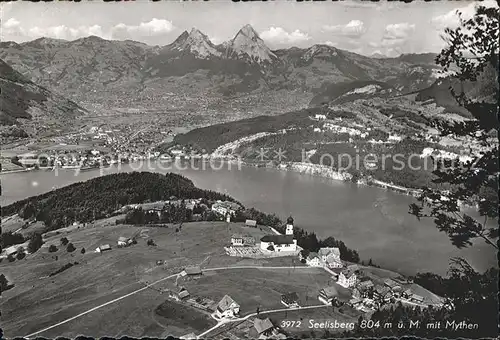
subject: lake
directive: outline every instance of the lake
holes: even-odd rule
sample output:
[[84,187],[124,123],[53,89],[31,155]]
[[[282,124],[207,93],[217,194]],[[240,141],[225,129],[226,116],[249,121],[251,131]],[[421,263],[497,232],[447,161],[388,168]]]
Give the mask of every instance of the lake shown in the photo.
[[[492,247],[479,239],[472,247],[460,250],[453,246],[446,235],[438,231],[431,220],[419,221],[408,213],[408,206],[414,198],[371,187],[359,187],[353,184],[297,173],[264,168],[244,167],[238,170],[236,165],[224,164],[220,170],[207,165],[204,169],[195,169],[183,163],[172,167],[156,162],[149,166],[137,164],[123,164],[103,170],[104,174],[132,171],[154,171],[164,173],[169,171],[182,174],[193,181],[196,186],[229,194],[247,207],[252,207],[270,213],[275,213],[284,219],[291,214],[295,220],[295,225],[309,231],[313,231],[321,238],[332,236],[343,241],[349,247],[358,251],[361,258],[366,261],[372,258],[375,264],[406,274],[428,271],[444,275],[447,271],[450,258],[459,256],[467,259],[476,270],[483,271],[493,266],[497,266],[496,253]],[[101,171],[97,169],[79,173],[76,177],[74,170],[58,170],[57,177],[55,171],[34,171],[1,175],[2,193],[1,202],[3,206],[24,198],[46,192],[55,188],[90,179],[101,175]]]

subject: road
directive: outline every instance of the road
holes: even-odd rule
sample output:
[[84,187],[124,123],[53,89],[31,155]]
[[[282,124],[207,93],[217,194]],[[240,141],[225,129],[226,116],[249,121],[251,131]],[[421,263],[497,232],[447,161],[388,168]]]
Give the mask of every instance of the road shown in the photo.
[[[197,340],[198,339],[202,337],[223,325],[229,323],[235,322],[244,321],[253,316],[257,316],[257,313],[251,313],[241,318],[225,320],[220,321],[218,324],[206,331],[197,336]],[[320,305],[309,306],[299,307],[287,308],[264,311],[260,311],[259,314],[266,314],[278,312],[297,310],[311,309],[320,308],[331,307],[331,305],[328,305],[322,304]]]
[[[124,299],[128,297],[136,294],[147,289],[156,284],[169,279],[180,276],[180,272],[160,279],[132,292],[100,305],[79,314],[60,322],[25,336],[24,338],[29,338],[64,324],[83,316],[101,308],[109,305]],[[228,267],[206,268],[201,270],[206,271],[213,271],[235,269],[305,269],[309,269],[312,267],[274,267],[252,266],[234,266]],[[207,257],[201,262],[203,263],[209,258]],[[250,317],[251,315],[246,316]]]
[[179,275],[181,273],[176,273],[156,281],[145,286],[132,292],[100,305],[74,316],[63,321],[50,326],[38,331],[25,336],[24,338],[29,338],[64,324],[101,308],[121,300],[145,290],[158,283],[174,277]]

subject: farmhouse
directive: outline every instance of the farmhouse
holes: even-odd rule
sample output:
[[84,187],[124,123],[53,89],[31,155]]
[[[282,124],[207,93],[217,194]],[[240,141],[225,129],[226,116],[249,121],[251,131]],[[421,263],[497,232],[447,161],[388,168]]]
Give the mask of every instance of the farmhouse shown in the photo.
[[400,286],[393,280],[389,278],[385,280],[384,281],[384,285],[385,285],[390,288],[390,289],[394,291],[402,289],[401,288],[401,286]]
[[333,247],[327,247],[323,248],[319,248],[318,254],[322,262],[326,264],[328,267],[333,268],[341,268],[343,265],[340,258],[340,252],[339,248]]
[[411,290],[412,289],[408,289],[406,290],[402,293],[402,296],[407,299],[410,299],[413,294]]
[[212,205],[211,210],[223,216],[227,216],[228,214],[232,216],[234,216],[236,212],[237,211],[241,208],[239,205],[233,202],[225,201],[218,201]]
[[338,293],[337,289],[333,286],[329,286],[320,290],[318,297],[319,300],[323,303],[329,305],[331,305],[333,300],[337,299]]
[[274,327],[272,323],[269,318],[263,319],[256,318],[254,321],[254,326],[259,336],[263,335],[268,336],[272,334]]
[[348,301],[350,302],[348,304],[353,307],[357,307],[361,305],[363,301],[361,298],[354,298]]
[[326,119],[326,115],[322,114],[316,114],[315,117],[316,120],[324,120]]
[[190,296],[189,292],[183,287],[180,287],[178,291],[174,291],[170,292],[170,297],[171,297],[176,300],[179,301],[186,299]]
[[356,286],[353,290],[353,296],[359,298],[365,298],[371,296],[372,291],[374,286],[373,282],[370,280],[365,280],[367,281],[363,281]]
[[245,226],[252,227],[256,227],[257,223],[257,221],[255,220],[247,219],[245,222]]
[[263,340],[268,339],[286,339],[286,336],[278,331],[278,329],[274,326],[269,318],[263,319],[256,318],[254,321],[254,329],[256,333],[253,332],[248,334],[254,338]]
[[282,294],[281,297],[281,303],[288,307],[299,307],[298,300],[299,302],[299,298],[297,293],[295,292],[288,292],[290,293]]
[[253,237],[249,236],[242,235],[238,234],[233,234],[231,238],[231,242],[232,246],[251,246],[255,244],[255,240]]
[[337,283],[342,286],[346,288],[349,288],[355,286],[357,279],[356,272],[355,268],[348,267],[340,272],[339,274]]
[[185,268],[183,272],[181,272],[181,276],[186,276],[197,277],[202,275],[202,271],[200,267],[198,266],[189,266]]
[[117,243],[117,244],[119,247],[123,247],[128,245],[131,244],[131,240],[129,238],[123,237],[119,237]]
[[422,303],[424,302],[424,298],[421,296],[414,294],[411,296],[411,300],[417,303]]
[[111,250],[111,246],[109,244],[106,244],[102,245],[96,248],[96,252],[101,253],[105,251],[107,251]]
[[240,309],[240,305],[235,302],[229,295],[225,295],[222,299],[217,306],[215,313],[216,317],[220,319],[223,318],[232,318],[239,314]]
[[373,295],[374,299],[378,301],[381,304],[388,302],[392,299],[392,293],[390,289],[390,288],[383,286],[376,285],[374,289]]
[[321,261],[319,256],[318,253],[314,252],[310,252],[308,256],[306,258],[306,264],[310,266],[316,267],[320,267],[324,264]]

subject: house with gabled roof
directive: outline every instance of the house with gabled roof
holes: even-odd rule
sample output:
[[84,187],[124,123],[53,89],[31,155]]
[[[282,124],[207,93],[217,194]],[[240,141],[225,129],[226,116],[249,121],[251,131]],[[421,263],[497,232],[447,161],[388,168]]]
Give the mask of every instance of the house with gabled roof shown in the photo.
[[274,326],[269,318],[263,319],[256,318],[254,321],[254,326],[259,336],[262,335],[268,336],[272,334],[274,329]]
[[288,292],[290,293],[282,294],[281,297],[281,303],[288,307],[297,307],[299,306],[298,301],[299,301],[299,297],[297,293],[295,292]]
[[232,246],[252,246],[255,244],[255,240],[252,236],[237,234],[233,234],[231,238],[231,242]]
[[305,260],[307,265],[315,267],[319,267],[323,266],[323,264],[317,252],[310,252],[306,258]]
[[337,299],[338,295],[339,295],[336,287],[332,286],[328,286],[326,287],[325,287],[319,291],[318,299],[323,303],[329,305],[331,305],[333,300]]
[[202,275],[202,271],[200,267],[201,266],[186,266],[184,270],[180,275],[182,276],[186,276],[197,277]]
[[218,304],[215,312],[215,316],[219,319],[226,318],[232,318],[239,314],[240,309],[240,305],[233,300],[229,295],[225,295]]
[[101,253],[105,251],[108,251],[112,249],[110,245],[108,244],[103,244],[105,245],[100,245],[100,246],[96,248],[96,252]]
[[342,262],[340,258],[340,252],[339,248],[333,247],[323,247],[325,248],[320,248],[318,252],[318,256],[319,256],[321,261],[326,265],[331,268],[340,268],[343,266]]
[[255,227],[257,226],[257,222],[256,220],[248,219],[245,222],[245,226],[250,227]]
[[337,283],[345,288],[349,288],[355,286],[357,282],[357,277],[355,268],[351,268],[347,268],[342,270],[339,274]]
[[374,287],[373,295],[374,299],[378,301],[380,305],[381,304],[389,302],[392,298],[392,292],[389,287],[383,286],[378,285]]

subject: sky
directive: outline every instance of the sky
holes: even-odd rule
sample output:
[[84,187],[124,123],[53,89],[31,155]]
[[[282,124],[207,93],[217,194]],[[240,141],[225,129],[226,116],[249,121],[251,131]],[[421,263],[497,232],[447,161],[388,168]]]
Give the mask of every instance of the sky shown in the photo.
[[[185,1],[170,1],[150,2],[143,0],[131,2],[105,2],[94,0],[77,3],[65,2],[20,2],[0,3],[0,40],[22,42],[44,37],[72,40],[91,35],[99,36],[106,39],[121,40],[131,39],[153,45],[168,45],[184,31],[196,27],[204,33],[216,44],[233,38],[240,28],[247,24],[251,25],[270,48],[307,47],[317,44],[326,44],[365,55],[379,53],[388,56],[396,56],[402,53],[440,52],[444,45],[441,35],[445,27],[454,27],[458,24],[457,9],[469,16],[474,13],[475,1],[437,1],[427,2],[416,0],[409,4],[383,1],[377,3],[355,0],[316,2],[300,2],[281,0],[265,2],[243,2],[235,3],[228,0],[212,0],[207,2]],[[488,0],[482,3],[489,6],[496,6],[496,1]]]

